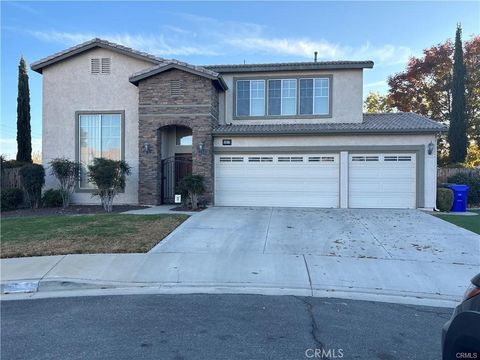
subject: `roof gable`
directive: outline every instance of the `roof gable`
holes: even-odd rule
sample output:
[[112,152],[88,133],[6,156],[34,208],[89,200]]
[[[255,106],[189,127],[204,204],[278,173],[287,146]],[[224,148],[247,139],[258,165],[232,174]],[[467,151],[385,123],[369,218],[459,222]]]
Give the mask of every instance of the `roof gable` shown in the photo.
[[128,79],[132,84],[137,85],[140,81],[172,69],[176,69],[187,72],[192,74],[210,79],[216,83],[222,89],[227,91],[228,87],[221,76],[216,72],[207,69],[203,67],[196,66],[174,60],[169,60],[169,61],[141,71],[134,74]]
[[91,40],[59,52],[35,62],[31,63],[31,69],[41,74],[44,68],[54,64],[80,54],[95,48],[103,48],[128,56],[153,63],[154,64],[159,64],[165,61],[165,59],[121,45],[97,38]]

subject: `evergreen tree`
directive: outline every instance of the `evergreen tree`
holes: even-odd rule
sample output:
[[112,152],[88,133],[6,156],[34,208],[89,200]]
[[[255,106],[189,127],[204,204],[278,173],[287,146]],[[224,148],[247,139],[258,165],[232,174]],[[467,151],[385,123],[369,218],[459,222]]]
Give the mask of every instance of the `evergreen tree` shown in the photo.
[[448,141],[450,145],[449,159],[451,163],[463,163],[466,157],[468,144],[467,133],[467,126],[468,122],[466,114],[465,81],[466,73],[463,55],[463,50],[461,36],[461,28],[459,24],[457,27],[455,41],[454,58],[452,84],[452,108],[449,132],[448,135]]
[[31,130],[30,119],[31,121],[30,112],[30,101],[28,77],[25,61],[22,56],[19,64],[18,85],[17,108],[17,154],[16,161],[32,162]]

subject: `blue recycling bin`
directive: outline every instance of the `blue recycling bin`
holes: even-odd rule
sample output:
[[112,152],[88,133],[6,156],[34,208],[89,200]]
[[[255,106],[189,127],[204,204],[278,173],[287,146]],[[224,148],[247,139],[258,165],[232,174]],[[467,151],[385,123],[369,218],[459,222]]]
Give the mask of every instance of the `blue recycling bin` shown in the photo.
[[469,188],[467,185],[459,184],[448,184],[447,187],[453,191],[454,196],[454,200],[453,205],[451,211],[454,212],[466,212],[467,206],[467,196]]

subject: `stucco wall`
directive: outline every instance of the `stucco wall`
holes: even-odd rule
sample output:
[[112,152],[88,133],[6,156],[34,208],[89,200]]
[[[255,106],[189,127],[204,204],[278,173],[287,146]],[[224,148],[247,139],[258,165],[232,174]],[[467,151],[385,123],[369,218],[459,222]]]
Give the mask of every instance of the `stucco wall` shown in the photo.
[[[104,49],[94,49],[43,69],[43,137],[42,148],[43,164],[47,165],[53,158],[66,157],[74,160],[76,152],[75,145],[75,111],[106,111],[121,110],[125,111],[125,159],[132,167],[132,173],[127,179],[125,193],[121,194],[116,198],[115,203],[138,203],[138,88],[128,81],[130,75],[145,68],[153,66],[151,63],[123,55]],[[90,58],[111,57],[111,73],[107,75],[90,75]],[[98,199],[94,198],[88,193],[75,193],[72,199],[74,203],[99,203]],[[46,175],[46,188],[57,187],[56,179],[50,175]]]
[[[318,71],[300,72],[251,73],[249,74],[242,73],[238,75],[228,74],[222,75],[229,88],[225,94],[226,98],[220,97],[220,123],[247,124],[286,123],[326,123],[330,122],[341,123],[349,123],[362,122],[363,92],[363,73],[362,69],[357,69],[353,70]],[[234,90],[234,79],[247,78],[257,78],[262,77],[278,79],[284,77],[320,77],[325,75],[332,76],[332,116],[325,118],[306,118],[298,119],[286,117],[281,119],[256,119],[238,120],[234,119]]]
[[[245,149],[252,148],[286,147],[290,148],[299,147],[331,147],[337,151],[337,149],[345,150],[349,147],[365,147],[365,149],[376,147],[383,147],[387,149],[388,147],[401,146],[407,148],[410,146],[415,147],[422,146],[424,149],[424,167],[423,171],[424,177],[424,202],[423,206],[430,209],[435,207],[436,199],[436,171],[437,165],[436,150],[433,151],[432,156],[428,154],[427,147],[430,142],[436,145],[436,136],[432,134],[428,135],[354,135],[332,136],[270,136],[266,137],[258,136],[251,137],[239,136],[232,137],[228,136],[219,136],[214,139],[214,149],[225,149],[225,150],[245,147]],[[232,139],[232,146],[223,146],[221,140],[225,138]]]

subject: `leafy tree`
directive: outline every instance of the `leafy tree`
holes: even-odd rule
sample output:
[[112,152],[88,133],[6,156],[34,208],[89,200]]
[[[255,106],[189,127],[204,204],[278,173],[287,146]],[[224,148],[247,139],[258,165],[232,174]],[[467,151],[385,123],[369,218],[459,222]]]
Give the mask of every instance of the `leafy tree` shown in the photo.
[[198,209],[198,197],[204,193],[205,189],[204,184],[204,180],[203,176],[199,175],[189,175],[181,179],[178,185],[179,191],[183,194],[187,194],[188,198],[190,201],[192,210]]
[[452,108],[450,124],[448,136],[448,141],[450,145],[449,158],[451,163],[460,163],[464,162],[467,152],[468,141],[466,132],[467,130],[466,105],[465,96],[465,74],[466,76],[465,66],[463,58],[463,52],[461,36],[461,27],[457,26],[455,42],[454,58],[452,84]]
[[389,100],[388,96],[379,94],[378,92],[369,92],[364,102],[364,106],[367,113],[384,113],[392,111]]
[[18,149],[16,159],[18,161],[27,162],[32,163],[31,129],[30,120],[31,120],[30,113],[30,101],[28,77],[25,60],[21,57],[18,69],[19,70],[18,77],[17,115],[17,145]]
[[[392,107],[405,112],[416,112],[443,123],[449,123],[452,112],[452,83],[454,47],[451,40],[425,49],[421,58],[411,57],[404,71],[389,78],[388,83],[390,88],[388,97]],[[476,35],[464,43],[464,61],[466,69],[466,101],[468,120],[467,136],[480,145],[480,36]]]
[[471,143],[467,151],[467,155],[465,161],[465,166],[468,168],[480,168],[480,146],[474,143]]
[[59,191],[60,191],[62,198],[62,204],[65,209],[70,203],[70,198],[72,193],[74,192],[75,186],[78,180],[80,169],[80,164],[65,158],[56,158],[50,162],[51,172],[57,179],[59,181],[60,187]]
[[34,164],[26,164],[20,168],[20,176],[21,176],[24,189],[27,195],[27,198],[32,208],[38,208],[41,202],[41,190],[45,182],[45,171],[42,165]]
[[92,165],[88,165],[89,173],[89,180],[96,185],[97,189],[94,193],[94,196],[99,196],[103,207],[105,211],[110,212],[112,211],[113,202],[114,198],[119,192],[124,190],[126,181],[126,176],[130,174],[131,170],[130,166],[124,161],[120,161],[103,158],[95,158]]

